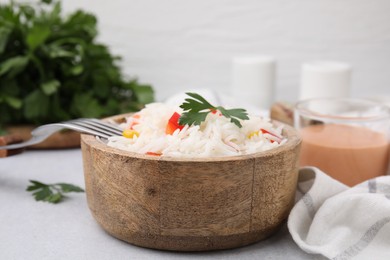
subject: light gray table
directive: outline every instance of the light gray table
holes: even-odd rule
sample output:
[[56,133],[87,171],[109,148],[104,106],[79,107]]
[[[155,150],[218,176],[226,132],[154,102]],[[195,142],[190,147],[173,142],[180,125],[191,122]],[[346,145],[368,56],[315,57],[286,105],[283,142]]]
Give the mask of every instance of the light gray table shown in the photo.
[[252,245],[236,249],[198,253],[182,253],[161,251],[142,248],[128,244],[112,237],[103,231],[90,214],[84,193],[77,194],[70,194],[64,202],[56,205],[35,201],[29,192],[25,191],[30,179],[47,183],[68,182],[84,187],[81,152],[78,148],[69,150],[37,151],[27,151],[21,154],[6,158],[0,158],[0,259],[92,259],[96,260],[101,259],[318,259],[318,256],[308,255],[295,245],[285,226],[276,234],[270,238]]

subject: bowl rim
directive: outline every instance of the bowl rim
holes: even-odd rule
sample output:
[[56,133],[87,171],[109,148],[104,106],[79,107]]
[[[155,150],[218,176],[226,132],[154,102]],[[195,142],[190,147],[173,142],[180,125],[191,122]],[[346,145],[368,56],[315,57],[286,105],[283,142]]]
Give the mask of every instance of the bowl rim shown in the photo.
[[[282,152],[292,150],[302,142],[299,132],[293,127],[276,120],[271,120],[271,122],[277,126],[283,125],[282,135],[288,138],[286,142],[278,147],[265,151],[250,154],[230,156],[210,157],[184,157],[162,156],[157,156],[138,153],[124,150],[109,146],[94,136],[87,134],[81,134],[81,141],[86,144],[94,148],[108,153],[126,157],[128,157],[153,161],[182,162],[214,162],[237,161],[245,160],[262,157],[269,157]],[[117,121],[132,114],[133,113],[126,113],[105,118],[105,120],[112,120]]]

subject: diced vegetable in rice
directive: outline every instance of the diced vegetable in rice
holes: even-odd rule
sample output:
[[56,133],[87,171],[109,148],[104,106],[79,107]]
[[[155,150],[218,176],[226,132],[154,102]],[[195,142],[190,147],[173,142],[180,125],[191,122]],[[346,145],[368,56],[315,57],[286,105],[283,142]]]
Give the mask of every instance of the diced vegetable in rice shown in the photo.
[[199,125],[191,125],[179,126],[175,121],[172,127],[172,118],[178,119],[174,116],[175,112],[181,115],[182,109],[161,103],[153,103],[148,105],[141,111],[126,119],[126,123],[121,124],[124,130],[124,136],[117,136],[109,138],[108,145],[114,147],[128,151],[145,154],[178,157],[210,157],[233,156],[248,154],[264,151],[277,147],[286,142],[286,139],[282,137],[282,126],[275,128],[271,122],[258,116],[249,116],[249,120],[241,120],[242,128],[234,124],[227,118],[223,116],[217,111],[213,111],[207,115],[206,120]]

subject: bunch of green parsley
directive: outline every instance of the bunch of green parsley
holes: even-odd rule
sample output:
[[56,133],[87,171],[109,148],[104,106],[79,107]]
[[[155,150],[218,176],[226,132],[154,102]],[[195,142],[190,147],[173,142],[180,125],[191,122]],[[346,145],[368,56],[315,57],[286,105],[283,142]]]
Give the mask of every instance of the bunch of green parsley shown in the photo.
[[62,12],[60,1],[42,0],[40,1],[22,2],[11,1],[7,4],[0,4],[0,125],[29,123],[40,124],[55,122],[82,117],[102,117],[119,113],[139,110],[147,103],[153,102],[154,96],[152,86],[139,84],[136,79],[126,79],[118,64],[119,57],[112,55],[107,46],[96,41],[97,31],[97,19],[93,14],[80,10],[74,12],[66,16]]

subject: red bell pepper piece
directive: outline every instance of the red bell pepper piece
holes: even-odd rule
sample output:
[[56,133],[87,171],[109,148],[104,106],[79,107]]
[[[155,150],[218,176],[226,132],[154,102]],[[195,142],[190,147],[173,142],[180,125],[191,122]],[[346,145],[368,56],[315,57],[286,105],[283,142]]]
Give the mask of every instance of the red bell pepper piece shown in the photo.
[[170,119],[168,121],[165,132],[167,134],[173,134],[175,130],[179,129],[182,130],[184,126],[185,125],[180,125],[179,122],[180,114],[176,112],[174,112]]

